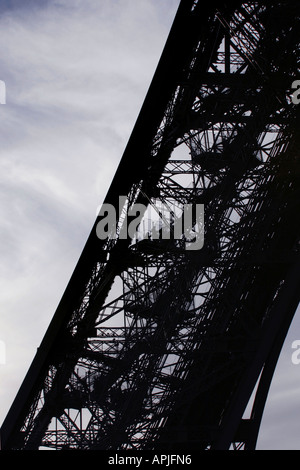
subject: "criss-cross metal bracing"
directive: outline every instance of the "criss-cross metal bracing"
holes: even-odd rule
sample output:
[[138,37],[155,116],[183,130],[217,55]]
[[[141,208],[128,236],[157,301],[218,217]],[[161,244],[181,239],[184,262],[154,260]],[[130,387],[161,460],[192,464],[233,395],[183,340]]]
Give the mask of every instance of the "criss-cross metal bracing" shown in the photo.
[[[300,6],[298,1],[274,2],[211,2],[205,7],[202,2],[186,1],[181,2],[155,75],[105,202],[118,207],[119,197],[123,195],[116,236],[101,241],[97,236],[97,220],[57,311],[2,428],[3,449],[228,449],[255,448],[262,413],[278,355],[299,300],[299,254],[297,246],[299,234],[299,108],[291,100],[291,85],[299,73]],[[204,234],[204,244],[195,249],[188,249],[185,232],[181,238],[173,236],[175,224],[183,215],[185,206],[204,207],[204,219],[191,226],[195,244],[200,233]],[[148,224],[149,213],[145,212],[140,224],[148,236],[120,237],[121,230],[134,203],[148,206],[157,217],[155,229]],[[244,411],[256,386],[256,393],[250,417],[245,417]],[[166,220],[165,208],[171,208],[172,217]]]

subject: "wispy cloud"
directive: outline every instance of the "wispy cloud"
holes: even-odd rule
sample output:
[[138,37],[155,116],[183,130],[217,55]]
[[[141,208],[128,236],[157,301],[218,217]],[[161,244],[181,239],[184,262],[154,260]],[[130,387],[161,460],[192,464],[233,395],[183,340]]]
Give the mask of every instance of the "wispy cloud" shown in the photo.
[[300,450],[300,444],[299,439],[300,433],[300,423],[299,419],[300,407],[300,365],[293,364],[292,359],[292,344],[295,339],[300,339],[300,308],[298,308],[282,349],[271,385],[264,413],[258,441],[258,449],[273,450]]
[[0,31],[0,79],[6,82],[7,104],[0,107],[1,124],[0,129],[1,148],[0,157],[0,207],[1,227],[0,250],[0,340],[6,341],[7,363],[0,366],[0,422],[4,418],[29,366],[79,257],[95,218],[97,206],[103,201],[124,149],[143,101],[158,61],[179,1],[167,0],[162,7],[156,0],[108,0],[72,0],[32,1],[9,0],[1,2]]

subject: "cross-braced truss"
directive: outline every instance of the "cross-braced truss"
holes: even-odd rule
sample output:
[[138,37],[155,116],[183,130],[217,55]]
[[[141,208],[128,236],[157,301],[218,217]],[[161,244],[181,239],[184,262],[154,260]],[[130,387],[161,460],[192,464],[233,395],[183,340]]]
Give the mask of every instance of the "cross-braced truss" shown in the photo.
[[[233,2],[229,8],[213,1],[206,7],[196,1],[183,1],[180,6],[163,55],[147,97],[107,199],[116,205],[119,196],[124,196],[115,236],[101,241],[95,236],[96,224],[44,341],[2,430],[5,448],[36,449],[183,449],[254,448],[270,381],[282,343],[298,302],[299,265],[298,261],[299,213],[299,111],[291,100],[291,85],[299,70],[299,38],[300,16],[299,2]],[[190,236],[204,235],[204,245],[196,249],[187,249],[187,236],[174,237],[175,222],[183,218],[185,205],[204,207],[204,221],[191,224]],[[120,238],[120,232],[134,203],[148,206],[156,216],[156,226],[150,225],[146,211],[139,226],[143,236]],[[250,417],[243,420],[243,414],[257,382],[257,393]],[[165,218],[165,208],[170,209],[171,217]],[[130,174],[122,173],[131,164]]]

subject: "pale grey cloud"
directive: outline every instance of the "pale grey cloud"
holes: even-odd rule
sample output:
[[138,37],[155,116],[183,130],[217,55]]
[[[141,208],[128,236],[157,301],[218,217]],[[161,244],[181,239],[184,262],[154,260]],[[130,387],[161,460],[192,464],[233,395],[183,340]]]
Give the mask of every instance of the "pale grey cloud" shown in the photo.
[[1,223],[0,246],[0,339],[6,343],[6,366],[0,365],[0,422],[4,418],[32,360],[79,257],[95,218],[97,206],[103,201],[131,132],[151,80],[179,2],[172,0],[165,0],[163,10],[155,0],[100,1],[96,0],[55,0],[38,2],[7,1],[1,3],[0,30],[0,78],[6,82],[7,104],[0,107],[1,124],[0,129],[1,148],[0,157],[0,212]]
[[290,328],[281,352],[271,385],[269,394],[264,413],[258,443],[258,449],[273,450],[300,450],[300,422],[299,418],[300,412],[300,364],[297,365],[292,363],[292,354],[294,350],[292,346],[293,341],[297,339],[300,340],[300,308],[298,308]]

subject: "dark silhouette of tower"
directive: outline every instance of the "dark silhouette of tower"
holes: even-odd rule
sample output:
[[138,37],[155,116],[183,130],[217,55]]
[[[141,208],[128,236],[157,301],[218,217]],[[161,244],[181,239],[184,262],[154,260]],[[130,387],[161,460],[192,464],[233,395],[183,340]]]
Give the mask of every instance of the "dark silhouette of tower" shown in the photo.
[[[299,301],[299,199],[300,107],[295,103],[293,86],[299,72],[300,1],[262,1],[204,2],[182,0],[154,77],[119,166],[104,202],[117,208],[116,236],[99,239],[99,228],[104,214],[99,215],[60,303],[17,396],[2,426],[2,449],[8,449],[166,449],[254,449],[271,380],[282,345]],[[133,208],[141,208],[141,227],[146,226],[149,233],[143,239],[121,235],[125,223],[134,220]],[[193,213],[188,230],[175,237],[175,228],[184,219],[187,206]],[[148,226],[146,207],[152,208],[157,217],[157,231]],[[244,419],[244,412],[254,389],[256,393],[250,417]],[[204,234],[204,244],[195,249],[186,244],[187,239],[196,243],[199,234]],[[204,224],[195,217],[196,207],[204,207]],[[167,220],[164,213],[167,206],[171,217]]]

